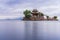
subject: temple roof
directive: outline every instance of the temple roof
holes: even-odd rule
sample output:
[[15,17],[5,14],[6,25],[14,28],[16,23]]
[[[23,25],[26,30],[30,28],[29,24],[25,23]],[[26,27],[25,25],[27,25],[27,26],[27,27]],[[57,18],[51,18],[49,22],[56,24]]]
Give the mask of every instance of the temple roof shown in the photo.
[[33,12],[38,12],[38,10],[37,9],[33,9],[32,13]]

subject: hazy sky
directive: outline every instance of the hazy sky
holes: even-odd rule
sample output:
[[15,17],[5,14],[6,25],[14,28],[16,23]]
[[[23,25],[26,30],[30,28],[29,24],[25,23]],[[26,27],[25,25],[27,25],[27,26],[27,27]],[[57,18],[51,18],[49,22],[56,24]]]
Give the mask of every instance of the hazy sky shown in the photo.
[[29,10],[36,9],[37,9],[47,15],[52,16],[57,15],[55,16],[60,16],[60,0],[0,0],[0,18],[10,18],[19,17],[23,17],[23,11],[26,9],[31,9]]

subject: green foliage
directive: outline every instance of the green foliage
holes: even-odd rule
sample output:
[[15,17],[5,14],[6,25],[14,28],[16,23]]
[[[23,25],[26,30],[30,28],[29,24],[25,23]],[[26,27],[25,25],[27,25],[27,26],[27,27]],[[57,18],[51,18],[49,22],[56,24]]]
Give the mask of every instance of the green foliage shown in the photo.
[[39,11],[39,16],[44,16],[44,14],[40,12]]
[[24,13],[25,17],[29,18],[30,16],[31,18],[31,11],[29,10],[25,10]]
[[42,14],[41,12],[41,16],[44,16],[43,12]]
[[57,16],[54,16],[55,19],[57,19]]

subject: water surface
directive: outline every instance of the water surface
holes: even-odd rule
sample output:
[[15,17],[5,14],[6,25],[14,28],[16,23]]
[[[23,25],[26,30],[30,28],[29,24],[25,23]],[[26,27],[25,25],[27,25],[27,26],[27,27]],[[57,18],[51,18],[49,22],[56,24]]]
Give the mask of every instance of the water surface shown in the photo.
[[25,21],[15,20],[11,20],[5,21],[7,20],[3,21],[5,20],[1,21],[0,22],[0,40],[60,40],[60,22],[58,21]]

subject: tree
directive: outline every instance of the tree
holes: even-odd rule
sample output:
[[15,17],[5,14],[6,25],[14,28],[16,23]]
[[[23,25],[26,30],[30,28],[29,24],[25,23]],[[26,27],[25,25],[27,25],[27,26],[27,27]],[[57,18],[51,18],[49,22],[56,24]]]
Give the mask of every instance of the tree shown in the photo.
[[42,14],[41,12],[41,16],[44,16],[43,12]]
[[24,13],[25,17],[27,18],[31,17],[31,11],[29,10],[25,10]]
[[54,16],[54,19],[57,19],[57,16]]
[[44,16],[44,14],[40,12],[39,11],[39,16]]
[[47,17],[48,20],[49,18],[49,16],[45,16]]

